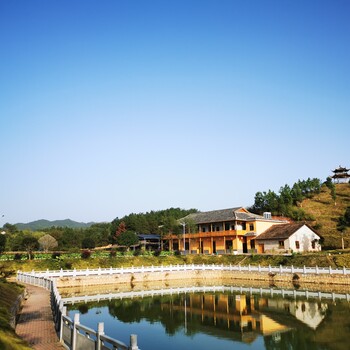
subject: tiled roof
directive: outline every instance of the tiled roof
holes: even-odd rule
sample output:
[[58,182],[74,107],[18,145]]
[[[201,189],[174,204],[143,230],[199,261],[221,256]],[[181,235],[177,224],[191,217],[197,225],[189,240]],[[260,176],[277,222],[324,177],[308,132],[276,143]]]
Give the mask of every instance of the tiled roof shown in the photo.
[[203,212],[193,213],[183,218],[184,220],[188,219],[192,220],[197,224],[201,224],[219,222],[233,221],[237,220],[244,221],[249,221],[257,219],[263,219],[262,216],[247,212],[242,212],[242,206],[233,208],[218,210]]
[[[301,227],[305,225],[304,223],[296,223],[292,224],[288,224],[274,225],[272,226],[257,237],[256,240],[268,240],[285,239],[289,238],[289,237],[301,228]],[[308,225],[305,226],[307,226],[312,230]]]

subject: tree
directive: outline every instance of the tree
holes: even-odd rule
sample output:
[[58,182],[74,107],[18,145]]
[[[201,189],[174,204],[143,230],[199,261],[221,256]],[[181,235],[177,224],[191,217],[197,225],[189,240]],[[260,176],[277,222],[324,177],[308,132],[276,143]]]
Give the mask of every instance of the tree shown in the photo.
[[346,219],[345,220],[344,216],[340,216],[337,223],[337,229],[341,234],[342,249],[344,250],[344,233],[346,230],[347,226]]
[[117,238],[117,244],[121,246],[125,246],[129,249],[132,246],[139,244],[139,240],[137,234],[131,231],[125,231],[121,233],[120,233]]
[[12,234],[16,233],[17,232],[18,232],[16,225],[12,225],[12,224],[7,223],[3,225],[3,227],[7,233]]
[[327,177],[327,179],[325,183],[326,187],[330,190],[332,199],[334,201],[334,205],[336,205],[336,190],[335,185],[332,181],[331,177]]
[[56,239],[49,234],[45,234],[47,235],[42,236],[38,241],[40,245],[45,252],[47,252],[50,250],[52,250],[58,246],[58,243]]
[[39,248],[39,244],[38,239],[31,235],[26,235],[23,237],[22,244],[21,244],[24,250],[26,250],[26,251],[28,255],[28,259],[31,260],[32,258],[32,252],[37,249]]
[[344,214],[344,219],[347,226],[348,227],[350,227],[350,207],[349,205],[346,209],[345,213]]
[[344,233],[349,226],[350,228],[350,206],[348,206],[345,211],[344,215],[343,215],[338,218],[337,226],[337,230],[341,233],[342,245],[342,249],[344,249]]
[[0,234],[0,254],[5,251],[6,243],[6,235],[4,234]]
[[95,240],[91,237],[85,237],[82,241],[82,248],[85,249],[91,249],[95,248],[96,245]]

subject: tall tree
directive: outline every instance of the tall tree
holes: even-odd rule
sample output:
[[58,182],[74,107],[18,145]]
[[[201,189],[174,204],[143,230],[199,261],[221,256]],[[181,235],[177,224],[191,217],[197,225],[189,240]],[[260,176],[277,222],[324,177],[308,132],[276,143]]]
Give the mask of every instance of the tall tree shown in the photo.
[[337,229],[341,234],[341,242],[342,248],[344,251],[344,233],[346,230],[347,226],[346,221],[344,217],[345,216],[340,216],[337,223]]
[[29,260],[32,260],[32,255],[33,251],[39,248],[39,244],[38,239],[31,235],[25,235],[23,238],[22,242],[22,246],[24,250],[26,250],[28,257]]
[[0,234],[0,254],[4,252],[6,247],[6,235],[4,234]]

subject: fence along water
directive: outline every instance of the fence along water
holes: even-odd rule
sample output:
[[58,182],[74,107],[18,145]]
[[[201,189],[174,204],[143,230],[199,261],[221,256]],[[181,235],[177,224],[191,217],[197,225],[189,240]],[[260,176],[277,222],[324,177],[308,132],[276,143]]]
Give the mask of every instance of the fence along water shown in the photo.
[[137,335],[133,334],[130,335],[130,343],[127,345],[121,341],[110,337],[104,334],[104,323],[99,323],[96,331],[81,324],[79,320],[79,314],[75,314],[73,320],[67,316],[67,310],[57,288],[55,280],[53,278],[44,276],[38,276],[34,273],[28,273],[18,272],[17,279],[20,282],[26,283],[42,287],[47,289],[50,291],[51,307],[56,330],[59,334],[59,339],[63,346],[70,350],[140,350],[137,344]]
[[[74,350],[81,349],[87,350],[94,349],[105,350],[109,349],[132,350],[139,350],[136,335],[130,335],[130,344],[127,345],[120,341],[109,337],[104,334],[104,324],[98,324],[98,329],[94,330],[80,324],[78,313],[73,320],[67,316],[65,303],[82,301],[86,302],[91,300],[141,296],[185,292],[183,293],[196,292],[193,288],[159,290],[136,292],[121,293],[114,295],[97,295],[95,299],[88,297],[82,298],[77,296],[74,301],[67,298],[63,299],[60,295],[54,278],[70,277],[74,278],[80,276],[96,276],[126,274],[161,272],[212,271],[231,271],[263,273],[272,273],[289,274],[300,273],[306,275],[341,275],[345,276],[350,275],[350,269],[343,268],[339,269],[312,267],[308,267],[280,266],[276,267],[270,266],[213,265],[179,265],[117,268],[74,270],[45,271],[25,273],[19,271],[17,275],[18,281],[39,286],[50,290],[51,294],[51,303],[56,329],[59,333],[61,343],[68,349]],[[258,288],[228,287],[232,292],[234,288],[239,288],[240,292],[251,293],[267,293],[271,295],[275,295],[299,297],[328,298],[333,300],[337,299],[345,299],[350,302],[350,294],[342,294],[289,290],[264,289]],[[223,287],[208,287],[212,289],[224,288]]]

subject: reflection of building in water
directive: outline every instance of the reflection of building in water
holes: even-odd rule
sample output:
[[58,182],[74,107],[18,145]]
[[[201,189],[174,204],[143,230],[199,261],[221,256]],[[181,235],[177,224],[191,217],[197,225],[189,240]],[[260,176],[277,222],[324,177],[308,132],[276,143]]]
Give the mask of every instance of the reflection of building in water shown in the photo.
[[274,299],[260,299],[260,310],[262,311],[266,310],[270,311],[282,312],[286,312],[294,316],[298,320],[302,322],[312,329],[316,329],[324,319],[326,314],[326,311],[328,307],[326,303],[305,301],[303,300],[296,300]]
[[239,338],[239,340],[250,343],[256,338],[258,334],[267,335],[279,334],[281,332],[285,332],[290,330],[290,328],[273,320],[272,318],[265,315],[259,311],[259,304],[255,298],[244,295],[233,295],[197,294],[186,295],[186,301],[179,299],[161,305],[163,309],[168,308],[173,312],[178,311],[184,312],[187,318],[191,320],[191,324],[199,324],[207,329],[201,329],[208,333],[208,328],[215,327],[215,333],[218,329],[235,332],[235,336],[226,334],[229,337]]
[[[268,298],[258,296],[240,295],[191,294],[186,296],[186,299],[175,299],[162,304],[162,310],[169,308],[170,312],[183,312],[186,319],[191,320],[190,325],[195,325],[197,331],[199,327],[203,332],[216,334],[219,330],[226,331],[224,337],[237,338],[242,341],[249,343],[254,341],[258,334],[265,336],[271,335],[277,342],[280,337],[280,333],[290,331],[293,327],[293,322],[287,322],[288,326],[284,323],[285,319],[277,317],[280,314],[301,321],[315,330],[325,316],[326,304],[306,301]],[[187,330],[191,333],[191,328]]]

